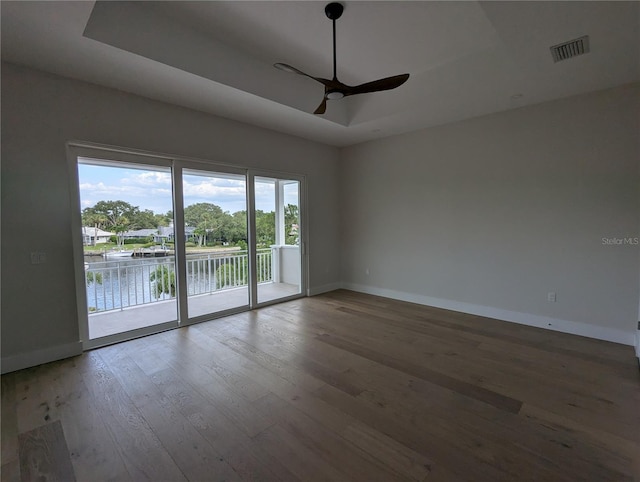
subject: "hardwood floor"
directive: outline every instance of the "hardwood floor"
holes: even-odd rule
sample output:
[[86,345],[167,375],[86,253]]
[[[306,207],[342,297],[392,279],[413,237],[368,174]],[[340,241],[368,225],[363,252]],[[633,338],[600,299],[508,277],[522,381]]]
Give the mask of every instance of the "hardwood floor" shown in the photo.
[[336,291],[106,347],[69,359],[2,376],[2,480],[155,481],[271,480],[390,481],[640,481],[640,375],[632,347],[609,343],[345,291]]

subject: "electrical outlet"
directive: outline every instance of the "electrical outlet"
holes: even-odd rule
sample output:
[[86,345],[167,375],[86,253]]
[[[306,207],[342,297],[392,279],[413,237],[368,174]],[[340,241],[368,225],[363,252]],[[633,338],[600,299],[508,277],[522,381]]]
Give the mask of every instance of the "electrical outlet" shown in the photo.
[[30,252],[30,258],[31,264],[41,264],[46,263],[47,259],[47,256],[45,252],[42,252],[37,251],[33,252]]
[[556,302],[556,293],[554,292],[549,292],[547,298],[548,302]]
[[365,269],[365,273],[368,277],[370,273],[369,268],[367,268]]

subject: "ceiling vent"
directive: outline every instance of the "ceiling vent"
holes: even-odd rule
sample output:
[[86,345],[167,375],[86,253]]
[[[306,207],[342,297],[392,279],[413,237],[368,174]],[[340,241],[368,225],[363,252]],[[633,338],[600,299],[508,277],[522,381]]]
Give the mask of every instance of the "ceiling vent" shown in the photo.
[[550,47],[550,48],[554,62],[557,62],[588,53],[590,51],[589,46],[589,36],[584,36],[579,38]]

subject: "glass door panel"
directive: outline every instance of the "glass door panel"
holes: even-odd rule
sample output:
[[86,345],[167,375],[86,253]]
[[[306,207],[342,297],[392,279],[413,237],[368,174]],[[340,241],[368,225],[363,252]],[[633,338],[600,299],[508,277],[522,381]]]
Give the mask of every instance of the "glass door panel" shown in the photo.
[[182,180],[185,245],[186,282],[187,292],[187,313],[189,321],[212,314],[249,306],[249,265],[247,243],[246,175],[221,173],[202,170],[182,169]]
[[255,202],[256,276],[257,300],[258,304],[298,295],[302,292],[300,217],[300,181],[296,180],[267,177],[254,177]]
[[167,167],[78,157],[78,173],[82,226],[82,244],[88,320],[88,341],[171,322],[177,323],[177,313],[173,227],[171,169]]

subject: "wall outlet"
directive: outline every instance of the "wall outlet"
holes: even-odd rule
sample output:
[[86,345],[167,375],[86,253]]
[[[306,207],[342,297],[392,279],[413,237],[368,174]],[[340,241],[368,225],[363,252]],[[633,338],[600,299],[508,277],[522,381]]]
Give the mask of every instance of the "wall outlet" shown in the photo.
[[554,292],[549,292],[547,296],[548,303],[549,302],[556,302],[556,293]]
[[370,273],[369,268],[367,268],[365,269],[365,273],[368,277]]
[[37,251],[33,252],[30,252],[30,258],[31,264],[41,264],[46,263],[47,259],[47,256],[45,252],[42,252]]

